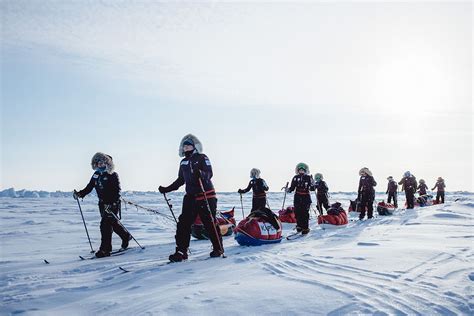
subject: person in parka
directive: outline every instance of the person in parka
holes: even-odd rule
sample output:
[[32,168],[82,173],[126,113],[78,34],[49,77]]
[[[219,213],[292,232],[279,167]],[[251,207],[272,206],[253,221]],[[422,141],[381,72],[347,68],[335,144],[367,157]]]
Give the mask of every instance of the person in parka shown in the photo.
[[296,228],[297,232],[301,232],[302,234],[306,234],[310,232],[309,225],[309,212],[310,206],[312,202],[310,194],[310,191],[315,191],[315,187],[313,177],[309,173],[309,168],[307,164],[303,163],[298,163],[295,169],[296,174],[292,179],[290,188],[286,191],[289,193],[295,191],[294,200],[294,210],[297,222]]
[[323,216],[323,206],[327,213],[328,208],[329,210],[328,191],[329,191],[328,187],[326,183],[323,179],[323,175],[320,173],[316,173],[314,177],[315,183],[315,187],[317,191],[317,206],[316,206],[321,216],[322,214]]
[[211,163],[208,157],[202,153],[202,144],[195,135],[188,134],[181,140],[179,148],[179,156],[183,158],[180,163],[178,174],[178,178],[170,185],[166,187],[160,186],[159,193],[167,193],[176,190],[184,184],[186,193],[183,198],[182,212],[178,219],[177,228],[175,237],[176,241],[176,251],[168,257],[171,262],[179,262],[187,259],[191,233],[191,227],[199,213],[199,215],[208,233],[213,247],[210,257],[219,257],[224,254],[222,239],[219,227],[215,219],[217,206],[217,201],[215,189],[211,180],[213,173]]
[[398,184],[402,185],[402,192],[404,189],[406,197],[407,209],[413,209],[414,207],[414,199],[415,201],[414,195],[416,191],[417,185],[417,181],[414,175],[411,174],[410,171],[406,171],[403,176],[404,177],[400,180]]
[[394,180],[392,176],[390,176],[387,178],[388,182],[386,193],[387,195],[388,193],[387,203],[389,203],[390,204],[393,197],[393,200],[395,208],[399,207],[398,206],[397,197],[398,185],[396,181]]
[[358,195],[357,199],[360,203],[360,211],[359,219],[361,220],[365,217],[365,213],[367,209],[367,218],[370,219],[373,217],[373,204],[375,197],[375,190],[374,188],[377,184],[375,180],[372,175],[372,172],[368,168],[364,167],[359,172],[360,178],[358,190]]
[[249,192],[251,188],[253,190],[252,207],[251,212],[256,210],[265,208],[267,203],[266,196],[266,192],[269,188],[264,179],[260,178],[261,173],[259,169],[253,168],[250,172],[250,177],[251,179],[246,189],[238,189],[238,193],[241,194]]
[[422,196],[427,194],[428,186],[426,184],[424,179],[420,179],[419,182],[419,184],[417,188],[419,195]]
[[121,188],[118,174],[114,170],[114,164],[111,156],[100,152],[98,152],[92,157],[91,166],[94,171],[92,177],[86,187],[82,190],[78,191],[74,190],[73,195],[74,199],[83,198],[91,192],[95,188],[99,201],[98,205],[101,217],[100,227],[101,237],[101,244],[99,249],[94,255],[99,258],[109,256],[112,249],[112,233],[114,232],[118,234],[122,240],[121,248],[124,249],[128,248],[129,242],[131,235],[111,213],[113,212],[116,216],[120,217],[121,204],[120,195]]
[[437,181],[433,188],[432,189],[433,191],[436,187],[437,191],[436,200],[436,204],[438,204],[441,197],[441,203],[444,203],[445,199],[445,185],[444,180],[442,177],[438,177]]

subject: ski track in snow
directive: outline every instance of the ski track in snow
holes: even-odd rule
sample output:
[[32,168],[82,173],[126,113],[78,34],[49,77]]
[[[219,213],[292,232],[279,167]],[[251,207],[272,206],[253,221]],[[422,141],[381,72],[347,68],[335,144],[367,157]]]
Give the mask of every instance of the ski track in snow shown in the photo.
[[[447,204],[411,210],[400,209],[393,215],[360,222],[350,222],[346,228],[321,230],[316,224],[312,213],[310,234],[304,238],[261,247],[241,247],[230,237],[223,237],[227,258],[209,259],[210,242],[192,240],[190,258],[187,262],[167,264],[167,257],[174,249],[174,223],[165,218],[130,207],[123,211],[123,223],[146,248],[142,250],[132,241],[130,251],[115,257],[81,261],[77,255],[87,256],[90,250],[76,202],[65,198],[16,199],[2,198],[1,215],[2,231],[0,271],[1,304],[0,314],[66,314],[109,314],[113,313],[132,314],[283,314],[287,315],[310,314],[344,315],[349,314],[406,315],[472,315],[474,306],[473,221],[474,202],[471,194],[448,195]],[[94,247],[98,247],[100,241],[98,213],[95,198],[83,201],[83,210]],[[127,200],[166,212],[166,204],[155,195],[128,195]],[[219,194],[219,209],[228,209],[235,205],[236,219],[241,220],[240,199],[234,194]],[[341,201],[346,208],[350,194],[333,194],[331,201]],[[283,199],[278,193],[270,196],[269,205],[278,205]],[[181,194],[171,195],[179,216]],[[293,231],[294,224],[284,224],[284,237]],[[250,209],[251,197],[245,195],[244,208]],[[118,236],[114,236],[114,245],[119,244]],[[130,271],[125,274],[119,267]]]

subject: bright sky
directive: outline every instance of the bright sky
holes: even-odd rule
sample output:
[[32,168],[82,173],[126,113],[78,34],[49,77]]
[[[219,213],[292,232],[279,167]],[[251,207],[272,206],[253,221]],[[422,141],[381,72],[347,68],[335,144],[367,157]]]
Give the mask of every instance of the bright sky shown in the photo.
[[252,2],[231,3],[197,2],[192,3],[112,1],[1,1],[1,108],[1,188],[67,190],[84,187],[91,176],[90,158],[98,150],[113,156],[124,190],[154,190],[175,180],[180,160],[177,147],[184,134],[193,133],[200,138],[214,166],[214,182],[218,191],[234,191],[247,185],[251,168],[258,167],[271,190],[278,191],[294,174],[294,167],[300,161],[308,163],[312,173],[323,172],[331,191],[353,191],[357,189],[359,168],[366,166],[373,171],[380,192],[386,189],[386,176],[392,175],[398,180],[406,169],[433,186],[438,175],[445,178],[448,190],[473,190],[472,25],[472,2],[328,2],[275,3]]

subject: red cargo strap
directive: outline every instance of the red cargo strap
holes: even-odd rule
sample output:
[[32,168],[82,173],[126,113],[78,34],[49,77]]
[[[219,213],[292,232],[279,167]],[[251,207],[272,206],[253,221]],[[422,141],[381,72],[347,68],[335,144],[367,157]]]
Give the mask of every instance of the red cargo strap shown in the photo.
[[307,190],[301,189],[303,190],[297,189],[296,190],[296,194],[303,195],[310,195],[310,192]]
[[202,201],[206,199],[216,198],[216,193],[214,189],[208,191],[207,192],[206,190],[205,195],[202,193],[197,193],[195,197],[196,201]]

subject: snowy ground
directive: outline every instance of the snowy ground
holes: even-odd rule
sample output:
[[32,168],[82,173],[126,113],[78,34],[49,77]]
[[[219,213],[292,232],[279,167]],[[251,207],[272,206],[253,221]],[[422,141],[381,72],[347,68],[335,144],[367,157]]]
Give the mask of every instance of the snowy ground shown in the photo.
[[[163,264],[174,249],[174,222],[132,207],[123,210],[123,223],[146,249],[142,250],[131,244],[134,248],[120,256],[95,260],[81,261],[77,255],[87,255],[90,250],[76,202],[71,197],[16,198],[0,197],[1,245],[0,280],[1,296],[0,314],[154,314],[222,315],[271,314],[291,315],[304,314],[371,314],[472,315],[474,306],[473,295],[474,270],[473,259],[474,195],[470,193],[448,194],[445,205],[397,211],[395,215],[362,222],[351,222],[346,229],[321,230],[312,218],[310,236],[269,246],[240,247],[231,236],[224,239],[227,258],[206,259],[211,248],[208,241],[192,241],[190,260],[183,263]],[[100,243],[99,218],[95,197],[88,197],[81,203],[95,249]],[[167,213],[167,209],[160,194],[136,194],[125,196],[131,201]],[[221,193],[219,197],[219,209],[236,206],[236,218],[241,219],[240,199],[236,193]],[[341,201],[346,210],[353,193],[333,193],[330,202]],[[282,193],[271,193],[269,203],[275,211],[281,206]],[[182,194],[171,194],[176,212],[180,213]],[[244,199],[244,207],[248,214],[251,197],[249,193]],[[285,224],[284,235],[290,233],[294,225]],[[114,235],[114,247],[119,248],[120,240]],[[118,266],[130,269],[130,273],[123,273]],[[286,203],[293,203],[291,196]]]

